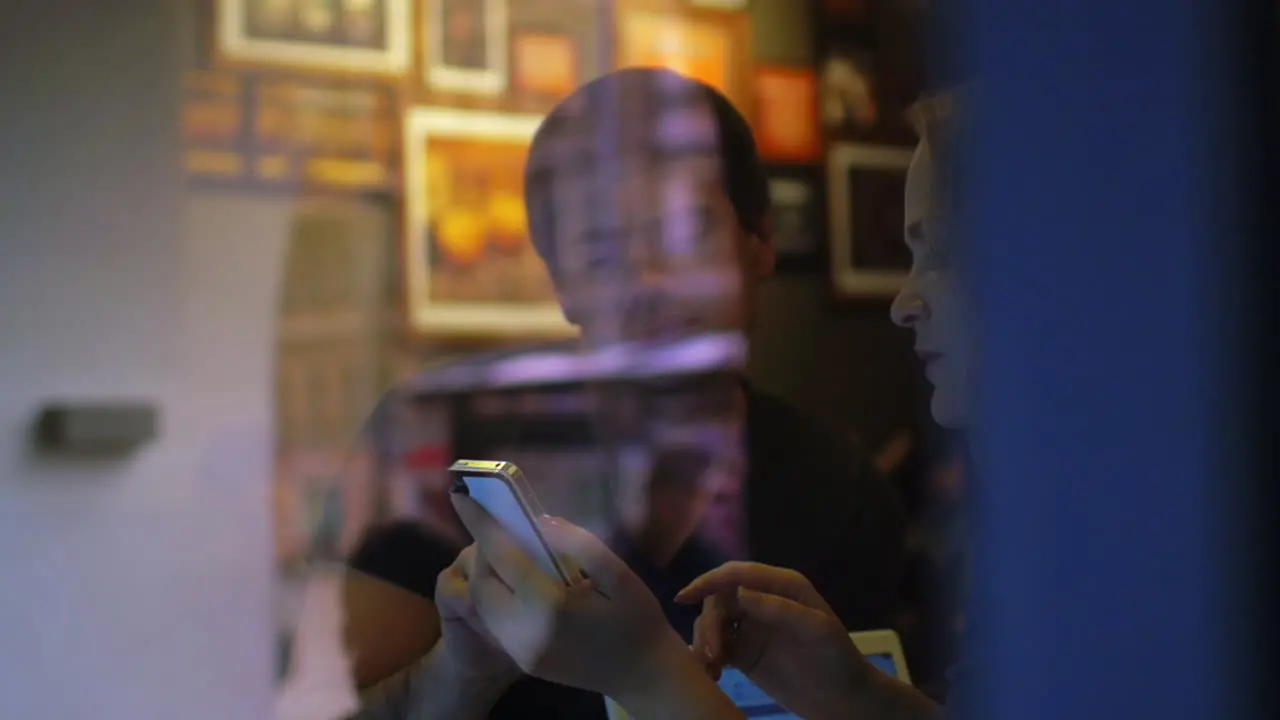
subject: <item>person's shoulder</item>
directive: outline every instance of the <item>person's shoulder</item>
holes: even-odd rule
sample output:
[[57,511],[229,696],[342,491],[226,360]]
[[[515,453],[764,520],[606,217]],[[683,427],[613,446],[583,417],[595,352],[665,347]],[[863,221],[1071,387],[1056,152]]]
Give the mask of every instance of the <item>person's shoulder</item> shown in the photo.
[[473,352],[443,357],[426,362],[414,372],[401,380],[391,392],[402,396],[444,394],[485,389],[491,380],[490,374],[493,368],[504,362],[526,356],[577,351],[578,345],[577,340],[553,341],[510,347],[484,352]]
[[373,525],[361,536],[347,562],[348,569],[388,582],[417,594],[429,597],[433,596],[436,577],[454,561],[459,550],[450,542],[432,533],[420,523],[410,520],[396,520]]
[[851,432],[840,432],[833,426],[780,397],[754,387],[748,387],[748,434],[749,450],[767,448],[775,454],[784,454],[789,459],[806,466],[815,463],[847,467],[851,471],[870,465],[871,455],[855,438]]
[[412,407],[417,399],[455,395],[486,389],[492,368],[502,362],[528,354],[570,350],[577,346],[571,341],[559,341],[493,351],[453,355],[426,361],[414,371],[399,379],[383,393],[366,417],[361,430],[361,441],[384,452],[390,450],[392,429],[407,408]]

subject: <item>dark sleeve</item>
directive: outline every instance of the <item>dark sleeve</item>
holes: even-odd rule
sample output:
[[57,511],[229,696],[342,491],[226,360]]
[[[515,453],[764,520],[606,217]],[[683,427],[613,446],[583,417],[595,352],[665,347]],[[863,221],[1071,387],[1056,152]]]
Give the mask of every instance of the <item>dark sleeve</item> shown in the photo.
[[349,568],[392,584],[426,598],[433,598],[437,576],[456,559],[459,549],[432,534],[418,523],[411,521],[396,521],[371,527],[358,542],[348,561]]
[[905,560],[906,516],[897,490],[873,464],[869,453],[844,434],[769,396],[756,393],[749,417],[748,438],[752,460],[751,485],[753,554],[762,562],[792,568],[805,575],[850,630],[889,628],[896,609]]
[[831,506],[843,508],[848,521],[838,526],[844,530],[838,546],[852,558],[848,567],[853,576],[841,607],[833,607],[849,629],[876,629],[890,627],[898,604],[905,569],[907,520],[900,495],[890,481],[873,463],[868,452],[851,444],[847,448],[850,470],[845,482],[832,489],[839,495]]

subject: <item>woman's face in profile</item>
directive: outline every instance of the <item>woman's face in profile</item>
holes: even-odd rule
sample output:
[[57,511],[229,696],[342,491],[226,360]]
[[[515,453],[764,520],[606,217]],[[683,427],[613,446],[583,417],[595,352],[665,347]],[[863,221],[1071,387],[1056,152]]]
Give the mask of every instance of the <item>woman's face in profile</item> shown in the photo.
[[927,139],[919,144],[909,169],[906,184],[904,228],[905,240],[912,255],[912,265],[908,278],[891,308],[892,319],[898,325],[912,330],[915,336],[915,348],[923,363],[926,376],[934,388],[931,409],[935,420],[945,428],[963,428],[968,424],[970,409],[970,373],[972,358],[969,315],[951,263],[943,208],[936,183],[936,165]]

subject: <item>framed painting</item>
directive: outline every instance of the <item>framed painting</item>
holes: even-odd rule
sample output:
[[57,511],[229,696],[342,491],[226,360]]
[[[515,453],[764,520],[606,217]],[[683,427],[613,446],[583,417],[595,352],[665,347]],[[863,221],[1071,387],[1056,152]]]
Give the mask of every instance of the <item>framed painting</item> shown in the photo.
[[399,103],[392,84],[304,74],[286,76],[274,74],[250,80],[251,115],[250,142],[254,178],[261,185],[292,188],[300,186],[360,192],[386,192],[398,188],[400,158],[398,118]]
[[750,18],[745,14],[693,12],[653,12],[646,10],[635,10],[624,15],[619,24],[618,66],[665,67],[714,87],[731,99],[744,114],[750,112],[750,79],[745,71],[749,66]]
[[827,16],[818,27],[817,50],[823,123],[830,138],[843,141],[888,144],[914,145],[915,137],[906,113],[925,88],[924,58],[930,55],[923,42],[927,26],[916,3],[892,2],[871,12],[864,3],[849,5],[866,12],[865,21],[855,25]]
[[777,254],[777,267],[780,272],[814,270],[822,266],[825,255],[826,198],[822,186],[823,177],[819,166],[800,166],[778,165],[767,168],[773,238]]
[[238,64],[289,66],[323,71],[399,75],[406,73],[412,65],[411,20],[411,0],[217,0],[217,18],[215,36],[216,54],[220,60]]
[[409,110],[404,120],[406,233],[404,247],[409,323],[415,330],[428,335],[463,337],[564,337],[576,334],[562,314],[546,269],[529,240],[523,193],[524,167],[531,139],[542,118],[536,114],[517,115],[436,107],[420,107]]
[[227,183],[243,181],[247,178],[249,164],[245,153],[246,117],[246,93],[244,80],[239,74],[226,71],[189,70],[184,73],[183,82],[182,126],[184,150],[184,164],[189,178],[194,182],[212,182]]
[[822,140],[821,127],[818,117],[818,100],[817,81],[814,73],[806,68],[761,67],[756,70],[755,97],[757,102],[755,130],[762,158],[773,162],[816,163],[822,159]]
[[579,48],[574,39],[564,34],[533,29],[520,29],[512,33],[512,61],[515,89],[519,92],[557,100],[570,94],[579,84]]
[[891,146],[837,142],[829,148],[827,165],[830,269],[833,286],[839,297],[889,298],[896,294],[903,284],[912,262],[903,238],[904,196],[906,173],[912,157],[912,150]]
[[690,7],[718,10],[728,10],[739,11],[748,9],[749,5],[749,0],[685,0]]
[[423,0],[424,6],[421,17],[425,83],[429,89],[470,95],[499,96],[506,91],[508,84],[508,41],[509,31],[508,0]]
[[871,136],[882,122],[882,104],[879,89],[879,82],[874,73],[874,58],[870,52],[857,47],[845,46],[825,53],[820,63],[821,87],[821,117],[823,126],[832,134]]
[[595,77],[612,65],[612,57],[602,57],[601,46],[608,44],[601,37],[601,21],[604,10],[599,0],[522,0],[509,7],[511,86],[504,99],[509,110],[545,113],[580,85]]

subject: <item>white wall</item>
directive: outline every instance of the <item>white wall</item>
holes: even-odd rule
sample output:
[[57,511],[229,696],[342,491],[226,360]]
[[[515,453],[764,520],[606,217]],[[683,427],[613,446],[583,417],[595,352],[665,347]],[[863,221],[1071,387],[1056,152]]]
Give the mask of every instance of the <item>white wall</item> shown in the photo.
[[[158,718],[254,720],[271,713],[273,661],[269,516],[271,357],[275,296],[285,234],[263,219],[260,232],[230,231],[216,201],[188,204],[179,162],[178,103],[187,9],[171,0],[112,1],[23,0],[8,3],[0,31],[0,450],[0,718]],[[50,397],[77,399],[124,397],[151,400],[165,418],[160,440],[122,462],[58,462],[33,457],[25,440],[33,412]]]

